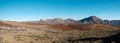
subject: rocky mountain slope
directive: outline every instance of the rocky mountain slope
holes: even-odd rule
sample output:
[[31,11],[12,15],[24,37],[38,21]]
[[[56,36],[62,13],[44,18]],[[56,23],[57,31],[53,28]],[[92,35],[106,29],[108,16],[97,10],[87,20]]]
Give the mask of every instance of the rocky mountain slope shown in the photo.
[[82,19],[83,20],[79,20],[80,23],[87,24],[92,24],[90,23],[95,24],[105,24],[109,25],[120,26],[120,20],[103,20],[98,17],[94,16],[90,16],[90,17]]
[[82,19],[78,22],[86,24],[95,23],[99,23],[99,25],[102,21],[103,20],[95,16],[90,16],[90,17]]

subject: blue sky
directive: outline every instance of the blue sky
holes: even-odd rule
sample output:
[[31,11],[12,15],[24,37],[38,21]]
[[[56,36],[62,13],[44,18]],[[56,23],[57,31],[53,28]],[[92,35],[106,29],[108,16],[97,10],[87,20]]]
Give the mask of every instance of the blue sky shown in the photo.
[[97,16],[103,19],[107,19],[112,20],[114,19],[117,20],[119,19],[120,21],[120,0],[0,0],[0,20],[4,20],[19,21],[23,21],[32,20],[47,19],[52,18],[50,19],[55,18],[64,18],[62,19],[71,18],[77,20],[90,16]]

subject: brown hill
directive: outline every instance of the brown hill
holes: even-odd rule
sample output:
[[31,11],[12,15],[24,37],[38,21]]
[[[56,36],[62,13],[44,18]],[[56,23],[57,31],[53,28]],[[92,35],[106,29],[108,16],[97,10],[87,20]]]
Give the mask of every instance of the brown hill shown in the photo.
[[0,26],[12,26],[12,25],[5,23],[2,21],[0,21]]
[[4,23],[12,25],[12,27],[16,27],[14,26],[21,27],[29,27],[40,28],[44,28],[48,26],[46,25],[45,25],[38,23],[31,23],[19,22],[8,21],[4,21]]
[[16,26],[23,27],[29,27],[42,28],[47,28],[56,29],[69,30],[93,30],[97,29],[106,30],[118,30],[119,28],[114,26],[102,24],[49,24],[45,25],[37,23],[25,23],[19,22],[15,22],[3,21],[5,22],[1,21],[0,22],[0,26],[12,26],[12,27]]
[[69,30],[93,30],[97,29],[106,30],[118,30],[120,28],[113,26],[101,24],[87,24],[75,25],[76,24],[73,25],[69,24],[71,25],[66,25],[60,24],[62,25],[49,25],[51,29],[52,28],[56,29]]

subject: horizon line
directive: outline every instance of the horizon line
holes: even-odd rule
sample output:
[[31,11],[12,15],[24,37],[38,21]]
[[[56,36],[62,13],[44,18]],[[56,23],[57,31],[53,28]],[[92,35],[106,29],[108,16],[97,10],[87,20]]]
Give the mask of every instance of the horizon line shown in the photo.
[[[57,19],[55,18],[66,20],[66,19],[79,20],[90,17],[92,16],[89,16],[87,17],[82,18],[78,19],[68,18],[62,18],[58,17],[52,18],[46,18],[42,19],[44,18],[37,19],[25,20],[18,20],[20,21],[16,20],[10,20],[4,19],[0,19],[0,21],[13,21],[18,22],[31,21],[36,21],[49,19]],[[110,20],[108,21],[115,20],[120,20],[120,19],[107,19],[99,18],[102,20]],[[100,18],[97,16],[96,16],[96,17]]]

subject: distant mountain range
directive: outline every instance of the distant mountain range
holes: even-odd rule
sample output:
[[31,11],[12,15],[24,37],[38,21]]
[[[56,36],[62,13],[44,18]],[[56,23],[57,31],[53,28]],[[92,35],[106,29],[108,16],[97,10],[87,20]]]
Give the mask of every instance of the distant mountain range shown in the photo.
[[73,24],[78,23],[78,21],[71,19],[66,19],[64,20],[60,18],[56,18],[52,19],[49,19],[36,21],[27,21],[27,23],[34,23],[47,24]]
[[0,28],[9,28],[7,29],[12,28],[17,28],[17,29],[21,28],[25,28],[26,26],[29,27],[36,27],[34,28],[38,27],[42,28],[40,27],[44,28],[42,27],[47,28],[55,29],[70,30],[89,30],[93,29],[91,30],[95,29],[108,30],[114,29],[112,30],[118,30],[120,27],[120,20],[103,20],[95,16],[91,16],[80,20],[66,19],[57,18],[53,19],[40,20],[36,21],[29,21],[21,22],[7,21],[2,21],[1,19],[0,24]]
[[50,19],[43,20],[33,21],[26,21],[26,23],[34,23],[47,24],[106,24],[111,25],[120,26],[120,20],[103,20],[98,17],[94,16],[91,16],[80,20],[66,19],[64,20],[60,18]]
[[90,16],[90,17],[82,19],[83,20],[79,20],[80,23],[87,24],[92,24],[90,23],[95,24],[106,24],[111,25],[120,26],[120,20],[103,20],[95,16]]

